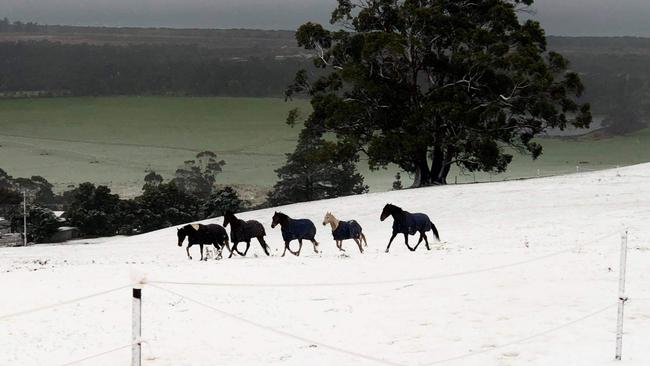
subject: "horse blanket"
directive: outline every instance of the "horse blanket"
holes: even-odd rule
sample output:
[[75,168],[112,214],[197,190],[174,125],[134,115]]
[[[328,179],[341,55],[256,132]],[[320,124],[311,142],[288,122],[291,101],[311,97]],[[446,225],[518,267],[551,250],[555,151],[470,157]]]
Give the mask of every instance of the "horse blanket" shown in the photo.
[[402,220],[395,220],[393,224],[393,232],[404,233],[411,235],[414,235],[418,232],[425,232],[431,230],[431,221],[427,215],[418,213],[412,214],[405,211]]
[[361,226],[354,220],[349,221],[340,221],[338,227],[332,233],[334,240],[341,241],[339,240],[356,239],[360,237],[362,230]]
[[312,221],[307,219],[289,219],[286,225],[282,227],[281,232],[282,232],[282,236],[285,241],[288,241],[300,239],[315,240],[316,228]]
[[215,224],[210,224],[208,225],[199,225],[199,228],[192,231],[188,231],[188,239],[190,244],[207,244],[212,243],[216,240],[217,244],[224,245],[228,239],[228,235],[225,229],[221,225]]
[[[239,224],[231,225],[231,235],[233,243],[244,242],[248,241],[253,238],[261,237],[266,235],[265,230],[262,224],[256,221],[247,221],[239,220]],[[237,227],[235,230],[235,225]]]

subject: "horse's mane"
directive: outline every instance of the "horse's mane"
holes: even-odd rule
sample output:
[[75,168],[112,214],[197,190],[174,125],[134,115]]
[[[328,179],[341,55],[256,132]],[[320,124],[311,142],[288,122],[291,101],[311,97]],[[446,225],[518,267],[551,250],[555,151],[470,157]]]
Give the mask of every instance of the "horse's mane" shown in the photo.
[[200,224],[188,224],[179,229],[179,231],[187,233],[198,231]]
[[288,220],[289,216],[281,212],[275,212],[275,214],[279,216],[281,218],[287,218]]
[[385,208],[399,212],[403,212],[405,211],[401,208],[395,205],[388,203],[390,204],[386,204]]

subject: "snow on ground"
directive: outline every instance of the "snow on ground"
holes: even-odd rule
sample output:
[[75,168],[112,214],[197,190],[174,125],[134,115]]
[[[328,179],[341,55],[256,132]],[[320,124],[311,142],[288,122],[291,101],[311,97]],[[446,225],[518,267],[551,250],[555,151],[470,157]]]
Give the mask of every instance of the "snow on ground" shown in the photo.
[[[279,229],[269,228],[273,209],[241,214],[242,218],[260,220],[266,227],[273,256],[267,258],[255,243],[248,257],[198,262],[198,248],[192,248],[195,261],[188,261],[183,249],[176,247],[175,227],[135,237],[69,244],[0,249],[0,365],[58,365],[131,343],[131,305],[130,288],[50,309],[5,319],[1,316],[126,285],[143,277],[150,281],[197,282],[223,284],[296,284],[282,287],[155,285],[188,297],[184,299],[149,285],[143,289],[143,365],[376,365],[381,363],[326,348],[330,345],[398,365],[639,365],[650,363],[650,188],[650,164],[612,170],[532,180],[399,191],[281,207],[287,215],[312,219],[318,225],[322,254],[315,254],[307,244],[301,257],[280,257],[282,246]],[[427,212],[439,229],[443,241],[427,252],[422,245],[415,254],[407,251],[399,236],[388,254],[384,254],[392,223],[379,221],[380,210],[388,201],[412,212]],[[623,362],[614,362],[620,236],[624,228],[630,228],[626,314]],[[359,220],[368,238],[369,250],[361,256],[352,242],[345,242],[346,257],[337,252],[328,229],[320,225],[325,211],[332,211],[338,218]],[[130,350],[124,349],[78,364],[85,365],[130,365]],[[310,340],[305,342],[257,327],[238,318]]]

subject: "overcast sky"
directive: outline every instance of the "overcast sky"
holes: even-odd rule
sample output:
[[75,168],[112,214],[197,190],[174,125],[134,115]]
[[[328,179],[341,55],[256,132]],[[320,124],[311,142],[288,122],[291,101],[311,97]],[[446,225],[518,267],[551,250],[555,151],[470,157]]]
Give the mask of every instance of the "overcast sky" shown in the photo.
[[[175,27],[228,28],[294,29],[299,25],[309,20],[326,23],[336,0],[0,0],[0,17],[7,17],[13,20],[34,21],[44,24]],[[535,6],[537,19],[541,21],[548,34],[554,35],[595,36],[615,36],[626,35],[650,37],[650,0],[537,0]]]

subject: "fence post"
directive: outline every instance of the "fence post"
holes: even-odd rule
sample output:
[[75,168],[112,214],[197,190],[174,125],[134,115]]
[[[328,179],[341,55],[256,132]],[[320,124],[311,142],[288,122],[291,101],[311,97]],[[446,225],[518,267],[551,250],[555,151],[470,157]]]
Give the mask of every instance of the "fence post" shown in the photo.
[[134,287],[132,294],[133,299],[132,316],[132,366],[141,366],[141,303],[142,289]]
[[26,190],[23,190],[23,226],[24,224],[23,231],[23,245],[27,247],[27,220],[26,201]]
[[626,301],[628,300],[625,296],[625,278],[626,274],[627,242],[628,234],[626,230],[621,237],[620,269],[619,284],[619,291],[618,298],[619,296],[616,342],[616,353],[615,360],[622,360],[622,347],[623,329],[624,307]]

